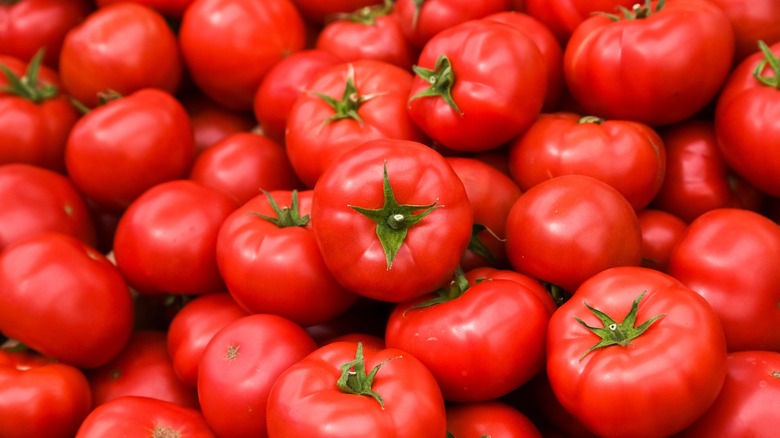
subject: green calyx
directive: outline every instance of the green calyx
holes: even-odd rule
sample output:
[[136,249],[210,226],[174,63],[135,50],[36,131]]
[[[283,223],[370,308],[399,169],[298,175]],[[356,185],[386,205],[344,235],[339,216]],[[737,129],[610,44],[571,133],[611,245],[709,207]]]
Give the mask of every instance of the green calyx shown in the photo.
[[425,205],[398,204],[389,180],[386,161],[383,166],[383,186],[384,206],[378,209],[371,209],[349,205],[353,209],[376,222],[376,232],[386,256],[387,270],[391,269],[393,262],[408,233],[408,229],[418,223],[435,209],[441,207],[436,205],[438,201]]
[[[762,84],[773,88],[780,89],[780,61],[777,56],[773,53],[769,47],[764,41],[760,40],[758,43],[759,48],[765,57],[755,68],[753,74],[756,79]],[[768,76],[763,76],[763,70],[768,63],[770,65],[772,73]]]
[[595,116],[589,115],[581,117],[578,121],[578,124],[584,124],[588,123],[595,124],[601,124],[605,122],[605,119]]
[[270,205],[274,212],[275,216],[265,215],[253,212],[250,213],[266,220],[281,228],[297,226],[306,226],[309,222],[310,216],[308,215],[301,217],[300,212],[297,190],[293,190],[291,197],[291,206],[280,207],[268,191],[262,190],[268,200]]
[[405,313],[411,310],[430,307],[456,299],[463,295],[470,287],[470,285],[461,267],[459,266],[456,271],[453,279],[448,286],[441,288],[435,292],[435,296],[428,300],[421,302],[409,307],[404,313]]
[[374,398],[384,410],[385,405],[381,395],[372,389],[374,379],[381,366],[387,362],[399,357],[389,358],[376,365],[371,371],[367,373],[366,369],[362,343],[358,342],[355,359],[340,366],[341,374],[337,382],[337,386],[342,392],[350,394],[370,396]]
[[358,110],[363,103],[380,95],[376,94],[361,96],[358,92],[355,83],[353,66],[350,63],[344,90],[341,99],[337,99],[319,92],[311,92],[322,99],[334,110],[334,114],[324,120],[322,126],[330,122],[345,119],[352,119],[358,122],[362,125],[363,121],[359,115]]
[[639,302],[640,302],[646,291],[643,291],[633,302],[630,310],[621,323],[618,323],[605,313],[591,306],[586,301],[585,305],[601,322],[604,327],[593,327],[588,325],[578,317],[574,318],[586,328],[601,338],[599,342],[588,349],[579,357],[580,361],[589,353],[597,349],[603,348],[615,345],[624,347],[628,346],[632,346],[631,342],[642,334],[654,323],[664,316],[665,314],[656,315],[638,326],[636,326],[636,320]]
[[618,6],[617,8],[622,15],[600,12],[599,14],[606,16],[614,21],[625,20],[634,20],[647,18],[663,9],[665,5],[665,0],[658,0],[655,8],[652,8],[652,0],[646,0],[644,5],[637,3],[630,9],[623,6]]
[[8,81],[8,85],[1,87],[2,91],[25,99],[37,104],[56,96],[58,92],[57,87],[49,83],[44,83],[39,80],[40,67],[44,56],[44,50],[41,49],[31,58],[24,75],[20,77],[13,73],[6,65],[0,64],[0,69]]
[[422,7],[426,0],[412,0],[412,2],[414,6],[414,10],[412,20],[412,29],[417,29],[417,26],[419,22],[419,18],[421,11]]
[[351,13],[341,13],[335,14],[332,18],[332,20],[344,20],[368,26],[373,26],[375,23],[377,18],[390,14],[393,8],[394,4],[393,0],[386,0],[381,4],[376,4],[363,7]]
[[487,231],[492,237],[500,241],[504,240],[499,237],[487,226],[480,224],[474,224],[472,227],[472,233],[467,248],[469,250],[473,253],[483,258],[488,261],[490,265],[495,265],[496,259],[484,242],[479,238],[479,234],[483,231]]
[[452,89],[455,83],[455,76],[449,58],[445,55],[441,55],[436,62],[433,70],[424,68],[416,65],[412,67],[415,73],[430,84],[428,88],[412,96],[410,100],[423,97],[441,97],[456,112],[460,115],[463,114],[455,102],[452,96]]

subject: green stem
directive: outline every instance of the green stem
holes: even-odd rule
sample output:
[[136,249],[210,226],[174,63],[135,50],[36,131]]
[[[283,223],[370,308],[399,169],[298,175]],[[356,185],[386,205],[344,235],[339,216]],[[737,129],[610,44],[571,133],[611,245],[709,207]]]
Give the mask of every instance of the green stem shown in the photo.
[[460,115],[463,114],[452,97],[452,89],[455,84],[455,77],[450,60],[446,55],[441,55],[437,60],[433,70],[424,68],[416,65],[412,67],[414,72],[420,77],[430,84],[428,88],[416,94],[409,99],[411,100],[423,97],[440,97],[445,100],[450,107]]
[[652,0],[646,0],[644,5],[637,3],[630,9],[623,6],[617,6],[617,8],[622,15],[603,12],[596,12],[597,14],[606,16],[607,17],[614,21],[643,19],[647,18],[663,9],[665,5],[665,0],[658,0],[655,8],[652,8]]
[[[756,79],[762,84],[769,87],[780,89],[780,59],[773,53],[768,45],[763,41],[759,39],[758,45],[765,58],[755,67],[753,74]],[[769,64],[771,68],[771,75],[767,76],[763,76],[763,71],[767,64]]]
[[262,190],[274,212],[274,216],[260,214],[255,212],[248,212],[268,221],[281,228],[297,226],[304,227],[309,223],[310,218],[309,214],[302,217],[301,218],[297,190],[293,190],[291,196],[291,205],[280,207],[268,191]]
[[370,396],[374,398],[384,410],[385,405],[381,395],[372,389],[374,379],[381,366],[387,362],[399,357],[393,357],[385,360],[378,364],[367,374],[366,369],[362,343],[358,342],[354,360],[346,363],[341,366],[341,375],[337,382],[337,386],[342,392],[350,394]]
[[1,87],[0,90],[33,102],[37,104],[54,97],[58,94],[58,88],[52,84],[39,81],[40,69],[45,52],[45,49],[39,49],[31,59],[23,76],[19,77],[4,64],[0,64],[0,70],[5,76],[8,82],[8,85]]

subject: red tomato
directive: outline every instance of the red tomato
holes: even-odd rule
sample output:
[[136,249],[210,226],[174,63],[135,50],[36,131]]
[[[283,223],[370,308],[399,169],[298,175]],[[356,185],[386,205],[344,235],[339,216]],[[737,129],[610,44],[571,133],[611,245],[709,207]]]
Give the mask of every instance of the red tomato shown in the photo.
[[[176,19],[180,19],[187,8],[195,0],[130,0],[129,1],[147,6],[155,10],[168,17]],[[111,4],[129,0],[95,0],[95,2],[99,8]]]
[[713,405],[694,423],[677,436],[681,438],[694,438],[714,436],[771,438],[776,435],[780,417],[776,408],[777,401],[780,397],[780,351],[746,351],[729,354],[727,363],[728,371],[723,387]]
[[206,149],[197,156],[190,171],[189,179],[229,194],[240,206],[259,194],[261,190],[292,190],[302,186],[290,163],[284,147],[270,138],[250,132],[236,132],[227,136]]
[[573,32],[564,52],[564,72],[567,84],[577,103],[583,107],[585,113],[608,119],[633,120],[656,126],[679,122],[699,112],[715,97],[729,74],[732,64],[734,45],[733,31],[727,15],[717,5],[705,0],[675,1],[648,1],[636,8],[611,15],[596,14],[582,22]]
[[360,60],[349,63],[341,63],[321,73],[318,78],[309,83],[308,92],[301,95],[290,109],[285,140],[288,155],[295,171],[306,186],[312,189],[318,179],[337,157],[369,140],[385,138],[426,142],[427,138],[412,121],[407,113],[406,102],[412,81],[412,74],[408,71],[386,62],[373,60]]
[[563,175],[540,183],[523,193],[516,201],[509,213],[506,226],[506,250],[511,265],[520,272],[562,288],[572,294],[583,281],[605,269],[618,266],[638,266],[641,262],[642,235],[636,214],[627,200],[613,187],[592,177],[581,175]]
[[192,386],[196,386],[199,365],[204,351],[208,343],[219,330],[234,321],[249,314],[226,292],[218,292],[199,296],[185,304],[183,308],[175,314],[167,331],[167,343],[168,353],[172,361],[174,371],[180,380]]
[[307,49],[293,53],[276,63],[263,78],[254,96],[253,107],[254,114],[264,134],[280,143],[284,142],[288,116],[295,100],[309,89],[308,85],[314,78],[318,78],[325,70],[343,61],[337,56],[327,51],[318,49]]
[[179,41],[184,59],[194,82],[202,92],[225,107],[243,110],[251,109],[254,95],[264,76],[271,67],[288,54],[303,49],[305,42],[305,29],[302,17],[290,0],[194,0],[185,12],[180,24]]
[[547,76],[545,61],[539,48],[531,37],[513,26],[490,20],[472,20],[439,32],[424,46],[414,70],[416,74],[409,93],[408,112],[414,122],[430,137],[448,148],[459,151],[477,152],[495,148],[510,140],[528,128],[540,112],[545,100]]
[[98,93],[112,90],[121,94],[129,94],[145,88],[158,88],[171,93],[177,90],[182,78],[182,62],[175,35],[161,15],[148,7],[136,3],[124,2],[100,8],[92,13],[82,22],[67,33],[63,43],[60,57],[59,70],[64,87],[68,94],[91,109],[99,103]]
[[402,302],[431,292],[449,282],[463,255],[471,235],[474,215],[466,191],[457,174],[442,156],[425,145],[411,141],[380,139],[369,141],[337,158],[321,177],[314,189],[312,203],[312,229],[326,265],[337,281],[348,289],[363,296],[389,302]]
[[780,156],[776,152],[780,146],[780,122],[776,122],[780,114],[780,94],[777,89],[780,85],[780,41],[770,47],[763,45],[762,51],[747,58],[735,68],[717,101],[714,120],[717,143],[726,163],[740,175],[757,188],[772,196],[780,196]]
[[509,280],[519,283],[526,289],[532,292],[541,302],[543,306],[547,311],[548,315],[552,315],[558,306],[553,296],[548,289],[544,287],[540,281],[534,278],[510,269],[497,269],[489,267],[480,267],[465,272],[466,277],[471,284],[483,281],[487,279],[502,280]]
[[703,214],[691,223],[670,255],[668,272],[705,298],[721,318],[730,352],[757,349],[780,351],[780,246],[780,225],[759,214],[748,210],[722,208],[713,210]]
[[660,132],[666,148],[667,163],[664,181],[650,206],[672,213],[685,221],[690,222],[705,212],[717,208],[731,207],[757,210],[761,204],[763,196],[757,189],[728,167],[719,148],[712,119],[689,119],[678,124],[664,128]]
[[591,16],[602,12],[611,13],[617,13],[619,7],[631,8],[638,0],[523,0],[525,12],[534,17],[542,23],[555,34],[561,44],[565,45],[572,33],[579,24]]
[[357,295],[340,285],[327,268],[312,231],[314,224],[310,219],[312,192],[273,191],[261,194],[250,200],[226,218],[219,232],[216,251],[218,265],[231,295],[249,313],[269,313],[282,316],[304,326],[323,323],[345,312],[357,300]]
[[[76,238],[58,232],[45,232],[9,245],[0,254],[0,328],[0,332],[47,356],[53,357],[64,363],[86,368],[94,368],[107,362],[122,351],[130,336],[133,328],[133,304],[127,284],[119,271],[106,257]],[[85,309],[89,309],[89,317],[85,317]]]
[[268,398],[268,437],[273,438],[297,436],[354,438],[365,437],[366,431],[371,431],[371,437],[382,438],[398,437],[413,438],[444,437],[446,432],[445,406],[439,389],[434,378],[424,365],[413,356],[397,349],[374,350],[354,342],[336,342],[321,347],[283,372],[274,383]]
[[101,438],[109,436],[115,436],[160,437],[173,436],[181,438],[214,438],[218,437],[209,428],[200,411],[153,398],[134,396],[125,396],[103,404],[91,411],[78,430],[75,438]]
[[315,349],[316,345],[310,336],[299,326],[287,319],[272,314],[257,314],[240,318],[221,329],[213,337],[204,350],[199,369],[197,386],[202,412],[209,426],[221,437],[266,437],[266,419],[271,420],[271,415],[265,414],[271,388],[278,376]]
[[722,327],[717,315],[702,297],[672,277],[655,270],[638,267],[618,267],[598,273],[583,283],[570,300],[562,305],[550,320],[547,355],[547,372],[552,389],[563,406],[598,436],[656,437],[669,436],[680,431],[702,415],[717,397],[726,376],[726,345]]
[[217,236],[222,223],[238,206],[234,200],[224,193],[189,180],[175,180],[157,185],[144,193],[125,211],[118,224],[114,241],[114,255],[119,269],[132,287],[145,294],[200,294],[224,290],[224,283],[217,267],[216,254]]
[[780,42],[780,28],[776,24],[780,18],[780,3],[774,0],[711,0],[722,8],[728,16],[733,26],[735,39],[735,63],[739,63],[747,57],[758,51],[757,41],[763,41],[767,44],[772,44]]
[[298,8],[308,21],[310,21],[315,25],[323,25],[330,19],[339,14],[352,12],[364,7],[382,3],[382,0],[329,0],[325,1],[321,0],[293,0],[294,5]]
[[664,143],[658,133],[651,127],[642,123],[624,120],[607,120],[565,112],[541,114],[528,130],[509,145],[509,163],[511,175],[524,191],[539,183],[560,175],[579,174],[591,176],[616,188],[631,204],[634,209],[638,211],[645,207],[654,199],[664,180],[666,159]]
[[195,389],[177,378],[167,348],[167,340],[165,332],[154,330],[136,330],[123,350],[109,362],[87,373],[92,392],[92,408],[115,399],[126,395],[143,396],[163,400],[187,407],[198,408],[198,396]]
[[492,400],[481,402],[455,404],[448,406],[446,411],[448,438],[489,437],[542,438],[542,434],[528,417],[518,410],[507,404],[500,401]]
[[48,360],[36,354],[27,354],[13,353],[0,350],[0,429],[4,438],[27,438],[31,437],[72,438],[90,410],[90,388],[87,380],[80,370],[72,366]]
[[656,269],[666,272],[669,258],[673,249],[687,228],[687,223],[680,218],[666,211],[654,209],[644,209],[637,214],[642,234],[642,266]]
[[193,92],[182,96],[180,100],[189,116],[193,133],[196,156],[209,147],[231,134],[241,132],[248,132],[256,128],[256,122],[251,112],[231,110],[220,105],[198,92]]
[[188,116],[181,104],[171,95],[161,90],[148,88],[117,99],[91,111],[79,120],[70,132],[65,151],[65,161],[68,173],[76,186],[87,196],[105,209],[120,212],[144,192],[159,183],[186,177],[193,160],[194,150],[192,131]]
[[67,177],[58,173],[42,168],[26,164],[0,164],[0,199],[3,199],[3,207],[0,211],[0,250],[12,243],[35,235],[44,231],[56,231],[71,235],[92,246],[96,244],[96,230],[90,212],[84,198]]

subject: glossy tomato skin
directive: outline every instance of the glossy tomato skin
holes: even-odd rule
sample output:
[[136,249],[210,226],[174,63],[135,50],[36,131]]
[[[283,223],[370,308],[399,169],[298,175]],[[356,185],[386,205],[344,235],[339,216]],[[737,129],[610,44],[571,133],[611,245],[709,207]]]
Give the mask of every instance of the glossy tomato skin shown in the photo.
[[120,212],[145,191],[160,183],[176,179],[185,178],[192,164],[194,150],[192,130],[187,113],[179,102],[171,95],[161,90],[147,88],[110,102],[89,112],[77,122],[69,136],[65,151],[65,162],[68,173],[76,186],[88,197],[101,207],[114,212]]
[[711,1],[721,7],[728,16],[734,28],[735,42],[735,54],[734,59],[736,64],[758,51],[757,42],[761,40],[770,45],[780,41],[780,29],[774,25],[780,17],[780,4],[772,0],[747,1],[743,0],[713,0]]
[[[133,329],[133,304],[127,284],[119,271],[106,257],[76,238],[58,232],[45,232],[7,246],[0,255],[0,328],[0,332],[45,355],[53,357],[64,363],[86,368],[94,368],[107,362],[118,354],[127,342]],[[83,309],[92,309],[89,318],[84,317]]]
[[447,406],[447,431],[456,438],[463,437],[496,437],[541,438],[542,434],[530,419],[518,410],[503,402],[494,400],[479,402],[455,404]]
[[252,0],[195,0],[186,10],[181,21],[179,41],[183,57],[194,82],[203,93],[227,108],[243,110],[251,109],[255,92],[267,71],[288,54],[303,49],[305,42],[305,29],[302,17],[290,0],[271,0],[260,2]]
[[780,300],[780,229],[777,223],[758,213],[746,210],[725,208],[713,210],[702,215],[691,223],[670,255],[668,272],[705,298],[721,318],[730,352],[759,349],[780,350],[780,309],[777,305]]
[[421,362],[409,353],[390,348],[379,350],[363,347],[366,373],[382,362],[374,378],[372,390],[381,396],[385,408],[372,396],[344,393],[335,384],[342,374],[341,366],[355,360],[357,342],[334,342],[319,348],[286,370],[273,385],[268,402],[268,437],[275,438],[294,436],[345,437],[364,437],[367,430],[371,431],[372,436],[379,438],[403,437],[416,438],[445,436],[446,422],[444,400],[434,378]]
[[[702,297],[673,277],[655,270],[638,267],[616,267],[595,275],[582,284],[569,301],[563,304],[550,320],[547,355],[547,372],[552,389],[563,406],[598,436],[629,436],[636,437],[669,436],[684,429],[705,412],[718,395],[726,375],[726,344],[722,326],[716,313]],[[610,345],[587,352],[601,339],[574,318],[579,318],[591,327],[603,327],[596,315],[587,308],[585,303],[605,313],[620,323],[643,291],[637,309],[635,325],[640,325],[658,315],[663,315],[627,345]]]
[[114,255],[119,269],[132,287],[144,294],[190,294],[195,295],[224,290],[224,283],[218,269],[216,259],[216,245],[219,229],[223,222],[238,206],[235,200],[224,193],[189,180],[175,180],[156,185],[144,193],[131,204],[119,220],[114,238]]
[[423,47],[416,66],[436,72],[437,60],[444,54],[449,60],[454,82],[451,86],[450,94],[457,108],[452,107],[442,95],[416,96],[431,87],[431,81],[418,73],[412,82],[408,104],[408,112],[412,119],[427,135],[444,146],[457,151],[478,152],[499,147],[527,129],[540,112],[546,96],[547,76],[545,61],[539,48],[531,37],[511,25],[489,20],[473,20],[449,28],[437,34]]
[[633,0],[523,0],[525,12],[542,22],[555,35],[563,46],[567,43],[572,33],[580,23],[597,12],[615,13],[619,5],[630,9],[637,2]]
[[488,267],[479,267],[465,272],[465,276],[471,284],[483,281],[487,279],[510,280],[518,283],[533,294],[541,303],[546,310],[548,315],[551,316],[558,306],[551,293],[539,280],[511,269],[499,269]]
[[197,387],[202,411],[207,423],[219,436],[242,437],[266,437],[266,408],[271,387],[280,374],[316,349],[316,344],[303,328],[285,318],[269,314],[256,314],[243,317],[229,324],[216,333],[204,350],[198,375]]
[[761,438],[768,438],[775,435],[777,422],[780,418],[774,408],[776,401],[780,395],[780,351],[758,351],[731,352],[727,361],[728,372],[722,390],[713,405],[693,424],[677,436],[681,438],[695,438],[711,436],[727,436],[731,437],[746,436]]
[[538,184],[522,194],[515,203],[509,213],[506,226],[506,247],[509,260],[514,269],[538,279],[558,286],[572,294],[585,279],[607,268],[618,266],[638,266],[641,262],[641,231],[635,211],[627,200],[613,187],[592,177],[583,175],[562,175]]
[[96,244],[96,229],[89,209],[83,196],[66,176],[44,168],[27,164],[0,164],[0,196],[4,205],[0,212],[0,250],[13,242],[29,237],[44,231],[56,231],[71,235],[92,246]]
[[656,126],[682,121],[703,109],[717,94],[731,70],[734,46],[733,32],[729,19],[720,7],[708,1],[697,0],[681,2],[665,2],[662,8],[656,12],[659,2],[651,2],[652,12],[645,18],[623,19],[620,12],[618,21],[599,13],[589,17],[574,30],[564,52],[564,72],[567,84],[577,103],[583,107],[585,113],[608,119],[633,120]]
[[[348,289],[363,296],[383,301],[400,302],[431,292],[449,281],[461,259],[469,240],[473,223],[473,215],[465,188],[452,168],[440,154],[425,145],[410,141],[379,139],[370,141],[340,156],[322,176],[313,190],[312,207],[312,229],[326,265],[337,281]],[[377,234],[377,223],[350,206],[371,209],[381,209],[386,203],[383,191],[383,169],[384,165],[397,203],[401,205],[440,205],[414,225],[406,228],[407,232],[390,266]],[[352,236],[347,241],[343,236]]]
[[182,78],[183,64],[175,36],[161,14],[146,6],[129,1],[105,6],[93,12],[82,22],[66,34],[60,56],[59,71],[66,93],[91,109],[98,104],[98,93],[113,90],[124,95],[146,88],[157,88],[172,93],[177,90]]
[[34,353],[13,353],[0,350],[0,428],[3,432],[3,437],[14,438],[41,436],[56,438],[68,438],[72,437],[90,410],[90,386],[84,374],[76,367],[44,358]]
[[574,174],[589,175],[613,186],[629,201],[634,209],[638,211],[645,207],[653,200],[663,183],[666,165],[666,155],[663,141],[658,133],[646,124],[624,120],[608,120],[586,117],[569,111],[541,114],[528,130],[509,145],[509,166],[513,178],[524,191],[539,183],[559,175]]
[[687,223],[680,218],[666,211],[648,208],[640,211],[637,215],[642,233],[642,266],[657,269],[665,272],[667,270],[669,258],[674,247],[680,239],[687,228]]
[[91,411],[78,430],[75,438],[96,438],[110,436],[147,436],[156,434],[164,436],[173,434],[182,438],[216,438],[217,436],[207,425],[200,411],[153,398],[134,396],[124,396],[103,404]]

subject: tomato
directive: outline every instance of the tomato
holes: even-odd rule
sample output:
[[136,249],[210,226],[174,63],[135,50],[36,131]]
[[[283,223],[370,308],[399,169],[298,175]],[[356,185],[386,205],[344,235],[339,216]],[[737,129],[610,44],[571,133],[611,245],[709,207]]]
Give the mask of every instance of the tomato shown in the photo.
[[735,64],[740,62],[757,51],[757,41],[763,41],[767,44],[772,44],[780,42],[780,28],[774,25],[780,18],[780,3],[773,0],[713,0],[711,1],[721,7],[728,16],[733,26],[735,39]]
[[513,268],[520,272],[562,288],[572,294],[583,281],[605,269],[618,266],[638,266],[641,262],[642,235],[637,216],[629,202],[613,187],[592,177],[584,175],[562,175],[540,183],[526,191],[516,200],[509,213],[506,226],[506,248],[509,261]]
[[46,51],[43,62],[46,66],[56,69],[59,64],[60,52],[66,33],[84,19],[91,10],[91,2],[84,0],[17,0],[3,2],[0,7],[0,52],[28,61],[42,48]]
[[253,98],[258,86],[269,69],[288,54],[303,49],[305,42],[305,31],[303,19],[291,0],[267,0],[260,2],[253,0],[195,0],[186,10],[180,23],[179,42],[183,57],[193,80],[199,90],[220,104],[231,109],[248,110],[252,108]]
[[312,191],[272,191],[256,196],[226,218],[219,231],[216,253],[218,265],[232,297],[245,309],[251,313],[270,313],[286,317],[299,324],[306,326],[325,322],[345,312],[357,300],[357,295],[341,286],[327,268],[312,231],[315,223],[311,218]]
[[691,223],[670,255],[668,272],[705,298],[717,312],[723,324],[730,352],[757,349],[780,350],[780,271],[780,226],[758,213],[746,210],[722,208],[704,213]]
[[[187,8],[195,0],[130,0],[129,1],[147,6],[155,10],[168,17],[176,19],[180,19]],[[95,0],[95,2],[99,8],[111,4],[129,0]]]
[[261,190],[292,190],[302,186],[290,163],[284,147],[270,138],[250,132],[237,132],[228,135],[203,151],[196,157],[190,170],[189,179],[221,191],[231,196],[240,206],[259,194]]
[[657,269],[663,271],[667,270],[668,262],[671,252],[687,228],[687,223],[680,218],[670,213],[663,210],[651,209],[644,209],[637,214],[642,234],[642,266]]
[[355,342],[335,342],[319,348],[283,372],[274,383],[268,398],[268,436],[272,438],[296,436],[338,437],[365,437],[366,431],[371,431],[371,435],[378,438],[403,436],[408,438],[441,437],[447,432],[444,402],[435,380],[425,366],[412,355],[396,349],[373,350]]
[[603,13],[617,13],[619,7],[631,8],[638,1],[634,0],[523,0],[525,12],[543,23],[557,38],[559,42],[565,46],[573,32],[579,24],[594,14]]
[[315,25],[322,25],[337,15],[343,13],[349,13],[368,6],[381,4],[383,0],[330,0],[326,1],[320,0],[293,0],[293,2],[307,20],[311,22]]
[[484,437],[501,437],[499,436],[530,438],[539,438],[543,436],[532,421],[520,411],[501,401],[490,400],[481,402],[455,404],[448,406],[446,411],[448,437],[453,438]]
[[161,15],[148,7],[136,3],[124,2],[102,7],[92,13],[82,22],[66,34],[60,55],[59,72],[67,94],[91,109],[99,103],[99,93],[111,90],[124,95],[146,88],[157,88],[172,93],[177,90],[182,78],[182,62],[175,35]]
[[457,174],[439,153],[420,143],[400,140],[379,139],[366,142],[337,158],[321,177],[313,190],[312,207],[312,229],[326,265],[337,281],[348,289],[363,296],[384,301],[401,302],[433,291],[449,282],[462,257],[470,238],[473,224],[472,208],[465,189]]
[[557,308],[559,304],[555,301],[555,297],[551,293],[539,280],[511,269],[498,269],[490,267],[479,267],[465,272],[465,275],[471,285],[488,279],[509,280],[518,283],[525,289],[529,291],[539,299],[550,317]]
[[369,140],[385,138],[426,142],[427,138],[412,121],[407,113],[406,102],[412,81],[412,74],[408,71],[386,62],[374,60],[360,60],[354,62],[338,64],[321,73],[319,77],[308,84],[307,91],[296,100],[289,112],[285,139],[288,156],[298,176],[307,187],[313,188],[316,181],[338,156]]
[[509,145],[509,163],[511,175],[524,191],[539,183],[559,175],[578,174],[589,175],[613,186],[629,201],[634,209],[638,211],[645,207],[654,199],[664,180],[666,159],[664,143],[658,133],[651,127],[642,123],[625,120],[608,120],[566,112],[541,114],[528,130]]
[[712,406],[692,425],[684,430],[678,437],[739,436],[770,437],[775,435],[780,416],[774,408],[780,394],[780,351],[745,351],[729,354],[727,364],[728,372],[722,389]]
[[583,107],[585,113],[608,119],[632,120],[656,126],[674,123],[693,116],[713,100],[731,71],[734,47],[733,31],[728,17],[723,10],[711,2],[703,0],[679,1],[647,0],[636,8],[615,12],[612,16],[597,14],[585,20],[574,30],[564,52],[564,73],[568,87],[577,103]]
[[776,152],[779,146],[777,138],[780,133],[780,123],[776,122],[780,109],[780,58],[780,41],[769,47],[764,43],[760,52],[747,58],[735,68],[717,100],[714,119],[716,138],[725,162],[738,174],[760,190],[772,196],[780,196],[780,157]]
[[510,140],[528,128],[541,111],[546,95],[547,71],[542,53],[532,38],[513,26],[491,20],[473,20],[448,28],[437,34],[423,47],[415,69],[416,74],[409,93],[408,112],[412,119],[427,135],[447,148],[459,151],[477,152],[495,148]]
[[46,359],[34,353],[16,353],[0,349],[0,427],[4,438],[18,438],[36,436],[42,436],[54,438],[69,438],[73,436],[81,423],[90,411],[90,388],[87,380],[81,371],[73,366]]
[[726,376],[726,341],[718,316],[702,297],[673,277],[652,269],[637,267],[619,267],[606,270],[591,277],[580,286],[570,300],[562,305],[550,320],[547,353],[547,372],[552,389],[563,406],[592,431],[600,436],[658,437],[671,435],[683,429],[704,413],[717,397]]
[[189,116],[193,133],[196,156],[209,147],[233,133],[252,131],[256,126],[256,122],[251,112],[231,110],[220,105],[198,92],[191,92],[184,95],[179,98]]
[[[118,354],[127,342],[133,329],[133,304],[127,284],[118,269],[104,256],[75,237],[56,232],[44,232],[7,246],[0,254],[0,328],[0,332],[47,356],[53,357],[64,363],[86,368],[94,368],[107,362]],[[84,309],[90,309],[90,316],[85,318]]]
[[442,289],[436,293],[401,303],[393,310],[388,319],[385,339],[388,347],[408,352],[421,361],[436,378],[445,400],[462,402],[487,401],[507,394],[528,381],[544,367],[547,326],[550,317],[544,305],[533,292],[516,281],[488,278],[471,284],[461,272],[449,287]]
[[0,199],[3,199],[3,207],[0,211],[0,250],[12,243],[45,231],[56,231],[71,235],[92,246],[96,244],[96,230],[88,207],[84,198],[67,177],[53,171],[27,164],[0,164]]
[[123,396],[99,406],[90,412],[78,430],[75,438],[96,438],[110,436],[174,436],[182,438],[217,438],[215,434],[210,430],[200,411],[157,399],[138,396]]
[[224,290],[224,283],[217,267],[216,254],[217,236],[222,223],[238,206],[234,200],[224,193],[189,180],[175,180],[156,185],[144,193],[131,204],[119,220],[114,240],[114,255],[119,269],[132,287],[144,294],[200,294]]
[[0,59],[0,71],[2,75],[0,94],[0,158],[0,164],[11,163],[26,163],[65,173],[64,152],[68,136],[79,116],[67,97],[60,92],[59,77],[56,72],[41,64],[43,52],[38,52],[22,71],[18,71],[17,58]]
[[316,349],[316,345],[310,336],[303,329],[286,318],[269,314],[257,314],[240,318],[219,330],[209,342],[203,353],[198,374],[197,388],[203,414],[208,424],[219,436],[242,437],[266,437],[266,420],[272,417],[266,414],[269,393],[274,382],[285,370]]
[[68,138],[65,150],[65,162],[68,173],[73,182],[86,196],[105,209],[120,212],[144,192],[159,183],[186,177],[193,161],[194,151],[192,131],[188,116],[181,104],[173,96],[159,89],[147,88],[114,100],[87,113],[74,126]]
[[663,128],[660,132],[666,148],[667,163],[664,181],[650,207],[670,212],[688,223],[708,210],[727,207],[757,210],[764,196],[761,192],[727,166],[719,147],[714,125],[712,119],[691,119]]

